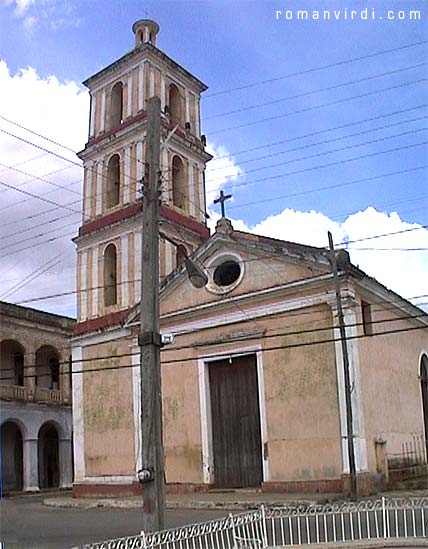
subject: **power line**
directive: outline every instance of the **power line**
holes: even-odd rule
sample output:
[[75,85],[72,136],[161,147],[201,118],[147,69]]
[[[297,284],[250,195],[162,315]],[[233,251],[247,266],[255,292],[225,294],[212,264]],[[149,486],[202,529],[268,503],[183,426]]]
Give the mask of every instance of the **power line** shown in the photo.
[[76,213],[80,213],[79,211],[71,208],[65,205],[60,204],[56,202],[35,194],[21,189],[20,188],[0,180],[0,185],[2,185],[7,188],[12,189],[18,192],[39,200],[40,200],[49,204],[54,205],[60,208],[65,209],[72,211]]
[[210,120],[216,118],[227,116],[260,108],[290,100],[299,98],[327,91],[329,91],[350,85],[365,82],[386,76],[400,73],[427,65],[427,62],[417,64],[386,72],[373,75],[359,79],[337,84],[298,94],[274,100],[256,104],[231,111],[221,113],[204,118],[204,120]]
[[1,295],[0,298],[2,300],[10,297],[14,293],[20,290],[25,285],[27,285],[32,282],[37,278],[45,273],[52,268],[56,266],[61,262],[58,260],[62,254],[61,253],[56,256],[43,264],[23,278],[21,281],[14,285]]
[[[382,130],[401,125],[422,120],[427,119],[427,114],[413,119],[408,119],[398,122],[382,126],[380,126],[366,130],[336,137],[330,139],[304,145],[290,149],[281,150],[270,154],[257,157],[253,157],[247,160],[239,161],[239,166],[257,161],[262,159],[276,157],[287,153],[305,149],[338,141],[342,141],[354,137],[361,135],[370,134],[376,131]],[[215,167],[209,169],[208,174],[220,170],[224,170],[224,167]],[[301,137],[295,137],[286,141],[292,141],[303,138]],[[397,137],[402,134],[393,134],[392,136],[387,138]],[[365,143],[355,145],[353,146],[360,146]],[[422,130],[426,130],[428,128],[422,128]],[[325,130],[329,132],[333,130]],[[320,133],[319,131],[314,133]]]
[[[45,236],[51,232],[41,232],[43,233],[36,234],[31,236],[27,238],[21,239],[17,242],[9,244],[5,246],[2,246],[1,251],[7,250],[23,243],[30,241],[32,241],[43,236]],[[76,226],[76,222],[72,222],[53,229],[55,231],[61,230],[61,231],[65,228],[72,226]],[[0,256],[0,258],[5,257],[2,252]],[[58,235],[59,239],[60,238],[64,235]],[[34,244],[37,245],[37,243]]]
[[234,203],[229,206],[229,209],[238,209],[247,206],[274,201],[281,199],[295,197],[322,191],[334,189],[349,186],[356,184],[375,180],[397,175],[402,175],[402,174],[420,170],[425,170],[428,168],[428,164],[424,165],[378,175],[335,184],[323,186],[278,196],[267,199],[263,199],[246,203],[236,204]]
[[[334,337],[322,340],[269,346],[263,347],[263,352],[270,351],[312,346],[338,342],[342,339]],[[393,329],[375,333],[370,335],[360,334],[346,336],[346,340],[356,340],[364,338],[371,338],[395,334],[412,332],[416,330],[421,330],[428,329],[428,326],[413,326],[413,327]],[[93,368],[83,368],[80,370],[72,370],[72,374],[80,374],[122,369],[134,368],[140,366],[133,364],[106,366],[101,366]],[[75,361],[75,364],[85,363],[87,362],[91,363],[99,361],[138,356],[138,353],[125,353],[118,355],[110,355],[103,357],[95,357],[88,359],[82,359]],[[213,359],[212,354],[208,355],[203,355],[184,357],[172,359],[161,360],[161,365],[188,362],[196,360]],[[207,342],[202,345],[192,344],[185,347],[174,349],[163,349],[161,352],[182,350],[185,348],[211,347],[220,345],[218,342]],[[243,352],[230,350],[232,351],[219,353],[216,357],[220,361],[222,357],[231,358]],[[247,336],[239,342],[256,339],[265,339],[269,335]],[[37,374],[24,374],[22,378],[32,378],[37,377]],[[69,372],[60,372],[60,375],[69,375]],[[70,364],[67,360],[59,364]],[[9,380],[15,378],[2,378],[2,380]],[[38,365],[24,366],[26,368],[37,366]],[[279,333],[271,337],[280,337]]]
[[[427,131],[428,127],[424,127],[410,130],[387,136],[360,143],[347,145],[336,149],[329,150],[303,157],[288,160],[273,164],[260,166],[246,171],[245,174],[253,173],[258,171],[294,163],[312,159],[359,147],[365,146],[386,141],[392,139],[396,139],[396,138],[414,134],[423,131]],[[316,143],[312,145],[307,145],[286,150],[282,154],[293,152],[308,148],[323,143]],[[223,180],[224,178],[218,179],[211,179],[210,183]]]
[[[250,185],[266,181],[303,173],[323,168],[335,166],[358,160],[375,157],[381,155],[408,149],[428,144],[428,141],[421,141],[423,142],[406,145],[385,150],[358,156],[343,160],[332,162],[290,172],[279,174],[272,176],[261,178],[257,180],[250,181],[239,183],[233,183],[232,188]],[[207,191],[207,194],[212,194],[218,191]]]
[[277,145],[283,144],[297,140],[304,139],[326,133],[343,129],[357,125],[397,115],[398,114],[404,114],[414,110],[418,110],[422,108],[426,108],[428,104],[419,105],[407,108],[360,120],[321,130],[297,136],[255,147],[233,152],[223,155],[215,157],[211,162],[212,163],[226,158],[238,156],[250,152],[267,148],[270,148]]
[[428,79],[426,78],[416,80],[391,86],[362,94],[340,99],[326,103],[311,106],[281,114],[237,125],[210,132],[210,135],[214,135],[237,129],[239,129],[271,121],[275,121],[281,118],[312,111],[318,109],[333,106],[366,97],[368,97],[396,89],[421,83],[426,83]]
[[[64,187],[46,179],[46,176],[38,176],[34,174],[24,171],[12,166],[8,166],[4,164],[0,163],[0,166],[3,166],[8,169],[27,176],[30,176],[32,179],[21,184],[18,188],[28,184],[34,182],[35,180],[47,183],[53,186],[58,189],[80,195],[81,197],[82,192],[72,190],[72,189]],[[67,166],[54,171],[46,175],[56,174],[71,168],[71,166]]]
[[369,54],[320,66],[288,74],[280,77],[276,77],[224,90],[204,95],[204,99],[208,99],[217,96],[251,88],[259,85],[263,85],[278,81],[319,71],[324,70],[375,57],[427,44],[428,41],[424,40],[424,41],[417,42],[385,50],[383,50]]
[[0,115],[0,119],[5,121],[26,131],[53,144],[58,146],[75,154],[75,150],[56,141],[43,135],[20,124],[16,122],[9,119],[2,115]]

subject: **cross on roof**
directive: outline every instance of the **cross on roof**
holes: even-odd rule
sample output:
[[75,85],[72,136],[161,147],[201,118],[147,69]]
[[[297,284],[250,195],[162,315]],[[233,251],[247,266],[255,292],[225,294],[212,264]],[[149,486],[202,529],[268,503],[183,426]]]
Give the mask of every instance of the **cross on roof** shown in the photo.
[[221,205],[221,214],[222,218],[225,218],[225,203],[228,199],[232,198],[232,195],[231,194],[225,195],[223,189],[222,191],[221,189],[219,198],[218,198],[214,200],[214,204],[220,203]]

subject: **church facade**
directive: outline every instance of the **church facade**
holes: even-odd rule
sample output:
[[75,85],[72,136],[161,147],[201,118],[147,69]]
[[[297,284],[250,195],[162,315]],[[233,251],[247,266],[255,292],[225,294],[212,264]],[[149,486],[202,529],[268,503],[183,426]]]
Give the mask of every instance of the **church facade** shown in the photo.
[[[147,19],[134,23],[135,49],[85,82],[91,93],[90,139],[81,155],[85,168],[83,222],[76,240],[78,259],[78,322],[72,346],[73,370],[74,491],[76,495],[140,493],[137,472],[141,467],[139,318],[142,209],[140,195],[145,166],[146,100],[156,94],[161,100],[161,172],[161,230],[167,238],[160,240],[161,332],[174,335],[174,342],[163,348],[161,358],[166,482],[170,490],[206,490],[210,488],[257,487],[268,490],[341,492],[349,489],[345,396],[342,355],[333,278],[326,250],[235,231],[226,217],[221,219],[211,237],[205,223],[204,169],[210,158],[200,131],[199,99],[206,86],[156,47],[157,24]],[[381,486],[387,476],[387,455],[396,453],[416,432],[426,438],[428,419],[427,381],[428,315],[353,266],[346,252],[338,252],[339,276],[347,330],[355,457],[360,488],[367,492]],[[190,285],[182,260],[190,254],[207,272],[208,284],[199,290]]]

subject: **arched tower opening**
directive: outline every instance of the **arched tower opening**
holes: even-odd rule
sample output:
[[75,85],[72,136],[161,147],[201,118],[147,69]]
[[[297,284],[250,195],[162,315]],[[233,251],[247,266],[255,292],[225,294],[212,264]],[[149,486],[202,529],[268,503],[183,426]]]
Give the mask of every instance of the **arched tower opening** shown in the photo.
[[117,304],[117,252],[115,244],[109,244],[104,253],[104,297],[105,307]]
[[120,82],[115,83],[111,90],[110,95],[109,118],[109,130],[118,127],[122,123],[123,119],[123,83],[119,81]]
[[175,126],[178,124],[182,124],[182,118],[181,99],[180,92],[178,88],[175,84],[170,84],[169,89],[169,102],[170,120],[172,125]]
[[108,163],[107,171],[106,190],[106,195],[105,200],[107,209],[119,204],[120,197],[120,158],[118,154],[114,154],[110,159]]
[[175,155],[172,160],[172,185],[173,205],[183,210],[185,206],[185,179],[184,166],[182,161],[179,156]]

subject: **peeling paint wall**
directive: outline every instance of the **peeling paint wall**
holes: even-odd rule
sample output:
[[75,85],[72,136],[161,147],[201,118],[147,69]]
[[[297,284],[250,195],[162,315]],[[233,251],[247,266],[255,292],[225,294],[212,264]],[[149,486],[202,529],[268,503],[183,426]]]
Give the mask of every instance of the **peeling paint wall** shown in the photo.
[[[209,355],[233,353],[249,345],[263,349],[263,360],[270,481],[340,479],[342,468],[335,352],[333,343],[283,349],[268,350],[272,347],[287,346],[332,338],[332,322],[331,309],[325,305],[254,320],[218,327],[213,319],[212,328],[199,332],[177,336],[175,345],[162,353],[162,361],[172,361],[187,358],[186,362],[169,363],[163,365],[164,423],[164,432],[168,482],[202,482],[202,453],[201,416],[199,398],[198,359]],[[279,332],[294,332],[330,327],[325,331],[296,335],[272,337]],[[187,348],[174,351],[174,346]]]
[[[376,471],[375,439],[386,440],[386,453],[390,454],[402,452],[402,443],[412,441],[411,433],[424,434],[421,388],[419,377],[420,371],[420,359],[422,351],[428,349],[428,337],[426,329],[422,329],[381,336],[367,336],[359,340],[359,350],[363,388],[364,408],[366,423],[369,468]],[[372,308],[373,330],[375,335],[384,331],[401,330],[417,326],[414,321],[404,320],[392,321],[409,313],[402,312],[394,313],[373,303]],[[360,308],[357,318],[362,321]]]
[[[85,462],[86,476],[100,476],[134,474],[135,468],[133,402],[132,382],[131,357],[112,358],[116,355],[121,355],[130,353],[129,341],[125,340],[112,342],[84,348],[83,356],[85,373],[83,377],[83,395],[85,446]],[[99,357],[113,357],[100,360],[93,360]],[[104,368],[116,368],[109,371]]]

